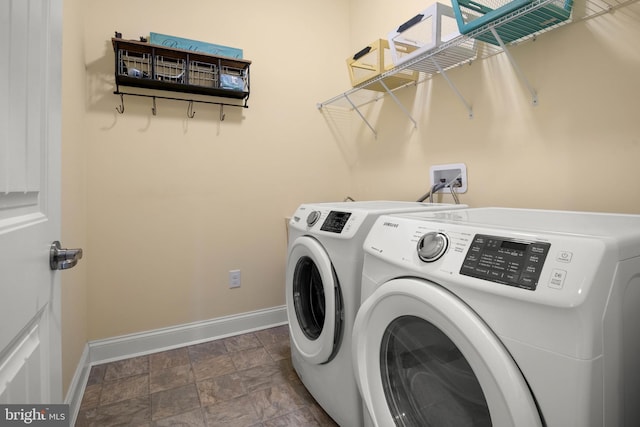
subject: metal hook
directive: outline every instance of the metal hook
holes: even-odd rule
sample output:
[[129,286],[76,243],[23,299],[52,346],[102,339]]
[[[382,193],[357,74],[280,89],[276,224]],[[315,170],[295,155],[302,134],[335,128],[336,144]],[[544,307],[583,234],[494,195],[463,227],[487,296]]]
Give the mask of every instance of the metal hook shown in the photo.
[[195,114],[195,111],[193,111],[193,100],[190,100],[189,103],[187,111],[187,117],[190,118],[194,118]]
[[153,99],[152,114],[155,116],[157,114],[156,103],[156,98],[155,96],[151,98]]
[[123,97],[125,95],[121,94],[120,95],[120,106],[115,106],[116,110],[119,114],[123,114],[125,110],[124,106]]
[[226,115],[223,111],[224,104],[220,104],[220,121],[224,121],[226,116]]

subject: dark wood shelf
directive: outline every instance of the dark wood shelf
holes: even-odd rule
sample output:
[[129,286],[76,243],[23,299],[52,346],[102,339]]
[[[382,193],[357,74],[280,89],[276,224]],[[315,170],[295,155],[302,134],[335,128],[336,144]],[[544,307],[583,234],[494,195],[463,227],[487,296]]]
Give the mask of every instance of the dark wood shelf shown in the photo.
[[246,107],[250,92],[249,68],[251,61],[165,47],[144,42],[112,38],[115,57],[115,70],[116,94],[122,93],[118,86],[124,86],[202,95],[241,100],[245,102],[239,107]]

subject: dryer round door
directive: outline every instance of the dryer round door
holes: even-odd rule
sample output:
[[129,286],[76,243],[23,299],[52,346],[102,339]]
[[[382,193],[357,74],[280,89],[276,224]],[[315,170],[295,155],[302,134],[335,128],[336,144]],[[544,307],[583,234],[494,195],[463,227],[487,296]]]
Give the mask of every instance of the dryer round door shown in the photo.
[[358,385],[369,413],[375,424],[381,426],[510,426],[525,427],[542,425],[541,418],[530,390],[515,362],[498,338],[472,309],[456,296],[436,284],[421,279],[401,278],[384,283],[363,303],[357,315],[353,332],[353,359]]
[[342,297],[338,281],[329,256],[320,243],[312,237],[303,236],[296,239],[290,248],[287,259],[286,282],[286,301],[289,326],[292,343],[305,360],[311,363],[320,364],[330,361],[336,354],[341,341],[343,312]]

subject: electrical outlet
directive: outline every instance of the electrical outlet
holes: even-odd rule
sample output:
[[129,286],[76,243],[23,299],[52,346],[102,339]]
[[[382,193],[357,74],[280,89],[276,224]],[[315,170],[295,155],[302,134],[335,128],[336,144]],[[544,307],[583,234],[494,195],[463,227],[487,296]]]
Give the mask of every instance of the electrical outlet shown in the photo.
[[239,288],[241,285],[241,274],[240,270],[230,270],[229,273],[229,288]]
[[[435,184],[444,183],[448,185],[452,185],[457,181],[459,185],[456,185],[455,189],[456,193],[465,193],[467,190],[467,176],[466,165],[462,163],[457,164],[435,165],[430,168],[431,187]],[[447,186],[437,192],[446,193],[451,193],[451,189]]]

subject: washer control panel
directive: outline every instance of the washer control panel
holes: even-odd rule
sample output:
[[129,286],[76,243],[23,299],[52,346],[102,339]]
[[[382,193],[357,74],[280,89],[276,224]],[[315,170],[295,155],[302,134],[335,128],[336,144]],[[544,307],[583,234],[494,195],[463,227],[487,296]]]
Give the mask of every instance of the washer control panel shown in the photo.
[[550,243],[520,240],[488,235],[476,234],[468,250],[461,267],[460,274],[493,282],[522,288],[530,290],[535,290],[538,283],[545,260],[551,247]]

